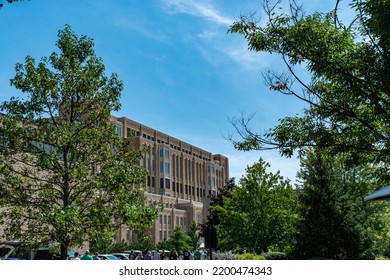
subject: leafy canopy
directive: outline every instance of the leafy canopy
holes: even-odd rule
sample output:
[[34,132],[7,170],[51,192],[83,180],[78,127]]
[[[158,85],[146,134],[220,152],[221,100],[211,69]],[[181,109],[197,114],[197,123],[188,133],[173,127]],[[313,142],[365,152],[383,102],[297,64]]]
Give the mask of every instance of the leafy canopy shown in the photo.
[[297,201],[293,194],[293,189],[289,181],[284,179],[278,172],[275,174],[266,172],[270,165],[261,159],[257,163],[247,168],[246,175],[241,178],[239,184],[229,196],[223,198],[223,204],[218,204],[212,208],[219,213],[220,224],[217,227],[217,233],[219,246],[224,249],[239,249],[248,248],[266,252],[272,247],[281,250],[285,249],[290,245],[295,223],[297,218],[296,211]]
[[297,229],[296,240],[295,257],[302,259],[324,258],[329,259],[371,259],[384,254],[389,245],[389,208],[386,202],[366,203],[362,198],[384,183],[376,172],[383,170],[376,165],[368,164],[350,167],[346,162],[347,155],[340,154],[334,157],[329,157],[318,148],[308,149],[305,157],[301,159],[301,169],[298,176],[302,180],[302,185],[297,192],[300,202],[300,219]]
[[[273,148],[278,149],[283,156],[291,156],[295,150],[304,151],[305,147],[315,146],[329,147],[329,153],[349,152],[351,157],[356,159],[367,155],[371,161],[386,161],[390,154],[389,135],[390,129],[390,68],[390,36],[388,27],[390,23],[390,0],[352,0],[348,2],[352,17],[347,23],[339,18],[341,1],[335,1],[335,8],[327,13],[305,14],[303,8],[294,1],[290,1],[289,11],[283,10],[281,1],[264,0],[263,4],[267,22],[261,26],[252,16],[243,16],[231,26],[230,32],[242,34],[246,38],[250,50],[271,53],[281,57],[285,64],[285,72],[269,70],[264,73],[265,82],[272,91],[300,99],[307,105],[302,115],[288,116],[280,120],[278,125],[262,135],[254,132],[248,126],[249,117],[243,116],[232,121],[243,140],[233,141],[237,149],[246,150],[257,149],[261,150]],[[306,73],[301,73],[302,69],[306,69]]]
[[172,232],[170,238],[169,236],[169,241],[173,249],[175,249],[179,252],[180,252],[186,249],[189,245],[188,246],[189,237],[182,227],[178,225],[176,225]]
[[187,232],[188,237],[188,241],[187,242],[189,246],[190,249],[195,250],[199,248],[200,244],[200,237],[199,228],[195,221],[193,221],[190,226],[190,227]]
[[0,200],[1,218],[6,238],[39,244],[51,242],[55,242],[61,246],[61,257],[66,259],[66,251],[73,246],[78,246],[86,241],[100,237],[99,232],[110,238],[121,223],[126,224],[136,231],[152,225],[157,213],[156,206],[146,207],[141,186],[145,181],[147,171],[139,166],[141,151],[129,148],[131,139],[124,139],[116,133],[115,126],[110,123],[110,112],[120,110],[120,96],[124,86],[115,73],[107,78],[102,60],[95,55],[93,48],[93,40],[85,36],[78,37],[68,25],[59,31],[56,45],[60,52],[54,52],[48,57],[43,57],[38,64],[33,57],[27,56],[24,63],[17,63],[15,76],[10,83],[23,93],[23,97],[13,97],[1,104],[0,110],[5,113],[0,120]]

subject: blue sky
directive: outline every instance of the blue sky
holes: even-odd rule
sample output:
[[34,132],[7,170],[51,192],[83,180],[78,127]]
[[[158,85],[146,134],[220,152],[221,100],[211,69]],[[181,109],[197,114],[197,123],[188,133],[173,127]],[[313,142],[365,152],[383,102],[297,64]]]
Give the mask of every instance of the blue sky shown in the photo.
[[[106,64],[106,75],[116,72],[125,85],[122,95],[122,110],[112,115],[127,117],[213,153],[227,155],[230,160],[230,175],[238,179],[245,174],[245,168],[262,158],[271,164],[271,172],[279,170],[283,176],[288,177],[293,181],[299,168],[299,160],[282,158],[275,152],[237,152],[224,136],[235,131],[228,120],[243,113],[255,114],[251,127],[260,133],[274,126],[280,118],[301,113],[304,105],[296,100],[269,91],[264,85],[261,72],[270,67],[279,67],[280,62],[276,57],[248,51],[246,41],[239,34],[227,34],[228,27],[243,14],[256,12],[261,15],[261,2],[257,0],[184,0],[33,0],[4,6],[0,13],[0,27],[2,43],[0,47],[0,102],[20,93],[9,85],[9,81],[14,75],[14,67],[17,62],[23,62],[28,54],[37,60],[57,50],[55,46],[58,31],[68,23],[78,35],[86,35],[94,39],[96,55]],[[313,0],[304,4],[311,10],[322,8],[323,0]]]

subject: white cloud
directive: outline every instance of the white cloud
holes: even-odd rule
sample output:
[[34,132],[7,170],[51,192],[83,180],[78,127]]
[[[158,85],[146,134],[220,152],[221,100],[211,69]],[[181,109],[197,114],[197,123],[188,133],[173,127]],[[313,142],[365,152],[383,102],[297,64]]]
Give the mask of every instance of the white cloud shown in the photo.
[[220,33],[213,31],[204,31],[196,35],[199,37],[199,38],[208,40],[211,39],[215,38]]
[[250,70],[267,68],[274,64],[275,57],[270,54],[266,53],[261,53],[254,51],[249,51],[246,41],[237,45],[227,45],[219,47],[219,50],[227,56],[237,63]]
[[191,0],[164,0],[166,10],[171,13],[184,13],[199,17],[203,17],[213,22],[221,25],[230,26],[234,20],[226,16],[221,15],[219,11],[209,4],[203,2]]

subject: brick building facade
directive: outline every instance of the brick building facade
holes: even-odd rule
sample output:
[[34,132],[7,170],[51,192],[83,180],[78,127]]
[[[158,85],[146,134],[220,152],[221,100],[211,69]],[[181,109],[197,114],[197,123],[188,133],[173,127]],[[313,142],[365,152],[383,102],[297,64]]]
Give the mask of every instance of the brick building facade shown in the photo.
[[[116,125],[116,133],[123,137],[134,137],[132,144],[137,148],[148,147],[139,164],[148,170],[148,175],[145,185],[144,193],[149,203],[158,202],[163,203],[164,207],[152,229],[152,242],[155,244],[163,240],[167,240],[175,226],[180,224],[186,231],[194,220],[197,224],[204,222],[208,211],[209,203],[208,195],[216,193],[218,188],[224,186],[229,179],[229,167],[228,158],[222,155],[216,155],[134,121],[123,117],[118,118],[111,115],[111,122]],[[124,241],[130,243],[138,238],[124,225],[118,232],[116,242]]]

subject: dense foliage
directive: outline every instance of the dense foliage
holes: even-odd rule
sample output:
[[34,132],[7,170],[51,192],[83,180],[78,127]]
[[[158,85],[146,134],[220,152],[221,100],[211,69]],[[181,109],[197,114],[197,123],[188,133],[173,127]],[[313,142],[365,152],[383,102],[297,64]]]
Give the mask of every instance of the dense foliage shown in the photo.
[[216,209],[217,206],[223,206],[223,197],[231,197],[231,194],[234,190],[236,186],[235,183],[235,178],[231,178],[228,183],[224,186],[218,189],[217,194],[212,194],[209,196],[210,202],[210,208],[208,209],[207,218],[204,224],[200,224],[200,231],[201,235],[205,238],[205,246],[208,248],[218,248],[218,244],[216,228],[220,224],[221,220],[219,212]]
[[[275,54],[285,62],[285,72],[270,70],[264,73],[266,83],[271,90],[304,101],[307,106],[302,116],[287,116],[279,121],[278,125],[264,134],[259,134],[250,130],[245,116],[233,122],[243,139],[234,143],[236,148],[244,150],[277,148],[284,156],[291,156],[295,150],[304,151],[305,147],[313,146],[328,147],[328,153],[350,152],[350,162],[355,162],[359,159],[386,162],[390,154],[390,112],[390,38],[389,34],[390,12],[390,0],[349,0],[349,18],[341,20],[339,6],[342,5],[345,10],[347,2],[335,1],[335,8],[327,13],[317,12],[309,15],[294,1],[290,1],[290,8],[285,10],[282,2],[278,1],[275,6],[271,0],[264,0],[264,6],[267,19],[260,21],[252,17],[244,16],[230,27],[230,31],[244,35],[247,40],[250,50]],[[302,73],[301,69],[306,69],[306,73]]]
[[231,193],[231,197],[223,197],[223,205],[217,205],[215,209],[219,214],[221,221],[217,228],[217,234],[220,248],[229,249],[240,249],[247,248],[261,252],[268,252],[271,248],[279,250],[288,250],[288,248],[293,242],[292,238],[294,233],[297,216],[296,212],[297,208],[297,201],[294,196],[294,192],[289,180],[284,179],[278,172],[275,174],[268,172],[269,164],[260,159],[258,162],[251,166],[247,167],[246,175],[241,178],[239,182],[239,186]]
[[250,129],[251,115],[233,119],[232,123],[240,137],[239,141],[230,137],[238,150],[260,150],[277,149],[282,156],[291,157],[297,150],[302,160],[302,169],[300,173],[303,187],[296,192],[300,199],[300,220],[295,237],[297,243],[294,252],[300,258],[325,258],[346,259],[370,258],[383,254],[388,246],[388,205],[378,202],[365,204],[362,198],[371,192],[388,184],[390,177],[389,167],[390,144],[390,36],[388,27],[390,23],[390,0],[364,0],[334,1],[334,8],[327,12],[316,12],[308,15],[296,0],[284,1],[263,0],[265,20],[260,20],[252,15],[242,17],[230,27],[229,32],[243,34],[251,51],[270,53],[284,63],[284,70],[269,69],[262,73],[269,90],[303,101],[304,108],[300,115],[283,117],[276,126],[263,133],[257,133]]
[[385,254],[389,246],[390,220],[390,209],[385,202],[365,203],[363,198],[383,183],[377,179],[376,173],[378,169],[372,165],[349,167],[346,163],[346,158],[341,155],[334,157],[327,157],[317,149],[311,149],[306,152],[307,156],[301,161],[301,170],[298,177],[302,180],[302,186],[298,191],[301,204],[300,214],[301,218],[296,235],[297,245],[295,253],[296,257],[306,259],[318,258],[333,259],[371,259],[376,256]]
[[184,250],[189,247],[188,241],[189,241],[188,235],[186,233],[182,227],[178,225],[176,225],[170,236],[168,241],[169,241],[172,247],[171,248],[171,249],[175,249],[179,252],[183,251]]
[[187,232],[189,249],[192,250],[196,250],[200,245],[200,238],[201,238],[198,225],[193,221],[190,226],[189,230]]
[[16,73],[10,84],[24,93],[23,97],[14,97],[2,103],[0,109],[4,114],[0,120],[0,221],[4,227],[4,239],[21,241],[34,244],[47,244],[51,241],[61,246],[61,258],[65,259],[69,248],[90,240],[102,243],[101,237],[110,238],[120,224],[126,224],[136,231],[152,225],[159,210],[152,205],[146,206],[141,186],[146,180],[147,171],[139,166],[141,151],[129,148],[131,139],[124,139],[118,134],[115,126],[110,123],[110,112],[119,110],[121,105],[119,101],[123,85],[115,73],[106,78],[104,64],[95,54],[93,48],[93,40],[85,36],[78,37],[68,25],[63,29],[59,31],[57,45],[61,53],[54,52],[48,57],[43,57],[37,65],[34,58],[27,56],[24,64],[20,63],[16,64]]

